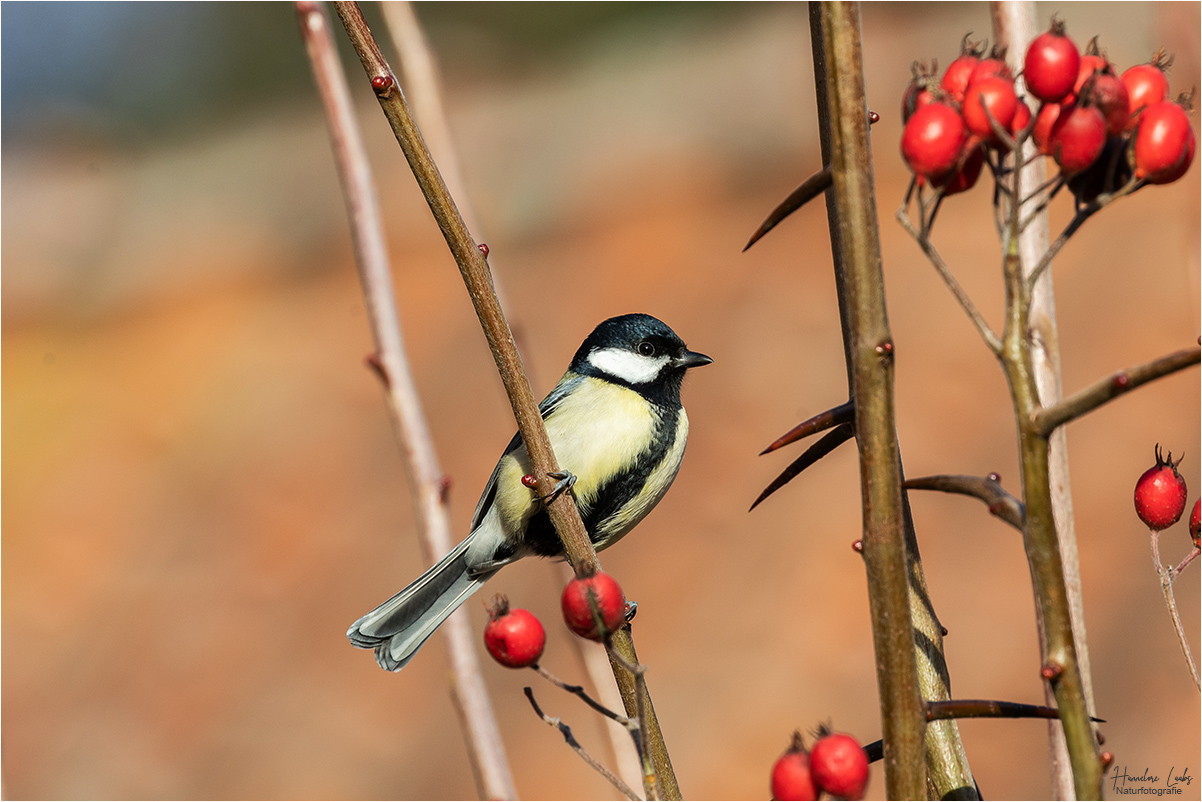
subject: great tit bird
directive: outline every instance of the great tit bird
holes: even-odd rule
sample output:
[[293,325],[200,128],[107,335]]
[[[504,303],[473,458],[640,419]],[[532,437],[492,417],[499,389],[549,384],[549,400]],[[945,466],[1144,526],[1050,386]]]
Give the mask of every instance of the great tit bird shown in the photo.
[[[566,373],[538,407],[562,472],[557,490],[570,488],[594,546],[600,551],[618,541],[646,516],[668,490],[680,467],[687,439],[688,421],[679,396],[686,370],[713,362],[707,355],[687,350],[684,342],[664,323],[646,314],[629,314],[605,320],[589,335],[577,351]],[[440,561],[403,590],[354,623],[346,634],[355,647],[374,649],[378,665],[390,671],[400,671],[449,616],[501,568],[526,556],[563,557],[563,549],[539,495],[521,481],[532,469],[520,433],[514,436],[494,469],[474,512],[470,534]]]

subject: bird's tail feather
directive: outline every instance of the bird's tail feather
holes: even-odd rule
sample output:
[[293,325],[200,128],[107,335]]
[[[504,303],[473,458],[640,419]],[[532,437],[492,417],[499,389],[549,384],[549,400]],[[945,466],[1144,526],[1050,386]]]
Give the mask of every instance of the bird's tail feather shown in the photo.
[[469,571],[466,551],[472,540],[469,536],[445,557],[403,590],[353,624],[346,634],[355,647],[375,649],[377,663],[390,672],[402,669],[425,642],[448,617],[490,578],[495,571],[473,576]]

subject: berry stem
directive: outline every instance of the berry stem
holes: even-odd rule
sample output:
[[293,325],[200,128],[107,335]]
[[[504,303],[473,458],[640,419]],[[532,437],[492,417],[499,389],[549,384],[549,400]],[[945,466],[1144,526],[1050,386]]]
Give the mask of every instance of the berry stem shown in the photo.
[[946,264],[927,235],[916,228],[906,213],[905,207],[899,209],[896,216],[903,227],[920,246],[936,270],[971,321],[991,352],[998,356],[1001,351],[1001,340],[985,320]]
[[1202,549],[1198,547],[1194,547],[1186,556],[1181,563],[1169,572],[1170,582],[1174,581],[1181,572],[1195,559],[1202,553]]
[[537,663],[529,666],[547,681],[567,692],[575,695],[596,711],[601,714],[624,726],[629,726],[632,720],[627,717],[617,713],[590,697],[582,686],[569,684],[552,674]]
[[[1159,552],[1159,532],[1155,530],[1150,530],[1150,537],[1152,555],[1154,566],[1159,578],[1161,588],[1169,614],[1173,624],[1180,648],[1185,659],[1196,687],[1202,690],[1202,683],[1178,612],[1172,587],[1173,580],[1175,573],[1162,564]],[[1196,548],[1192,554],[1197,554]],[[1187,561],[1193,557],[1187,557]],[[1182,567],[1187,563],[1183,562]]]
[[565,741],[583,760],[629,799],[634,800],[639,800],[638,795],[618,777],[588,753],[575,739],[569,726],[564,723],[560,718],[548,716],[540,707],[534,697],[532,688],[527,686],[523,690],[532,707],[538,716],[550,726],[558,730],[563,736]]

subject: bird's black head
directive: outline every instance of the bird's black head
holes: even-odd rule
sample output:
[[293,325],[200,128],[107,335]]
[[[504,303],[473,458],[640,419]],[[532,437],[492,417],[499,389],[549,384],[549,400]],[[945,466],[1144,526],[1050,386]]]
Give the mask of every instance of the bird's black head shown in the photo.
[[625,385],[655,400],[679,403],[679,390],[686,369],[710,364],[713,360],[704,354],[689,351],[682,340],[664,322],[645,314],[629,314],[608,319],[597,326],[576,352],[570,369],[578,374],[592,376]]

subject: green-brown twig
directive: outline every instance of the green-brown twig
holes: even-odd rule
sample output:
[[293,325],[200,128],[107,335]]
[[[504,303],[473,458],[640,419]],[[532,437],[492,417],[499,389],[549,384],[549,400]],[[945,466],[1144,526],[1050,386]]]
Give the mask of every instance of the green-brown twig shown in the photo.
[[[487,262],[466,227],[424,143],[396,81],[356,3],[342,1],[334,4],[384,113],[459,268],[508,395],[541,495],[548,495],[556,482],[547,475],[559,469],[511,332],[491,284]],[[548,514],[563,543],[566,557],[580,577],[600,571],[600,563],[570,493],[561,495],[547,506]],[[637,693],[633,677],[615,668],[614,673],[628,715],[637,715],[639,706],[645,705],[650,748],[664,798],[680,799],[680,792],[648,692]],[[637,664],[633,643],[627,629],[613,635],[614,648],[629,662]]]

